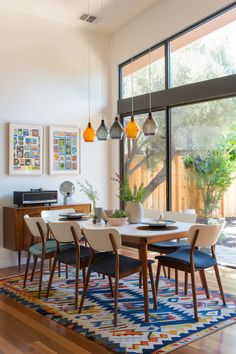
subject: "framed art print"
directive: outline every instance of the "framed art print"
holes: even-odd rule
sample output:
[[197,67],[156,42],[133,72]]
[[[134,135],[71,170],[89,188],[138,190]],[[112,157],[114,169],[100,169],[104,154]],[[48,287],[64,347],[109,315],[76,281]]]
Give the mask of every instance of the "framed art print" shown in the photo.
[[49,129],[49,137],[50,159],[50,174],[80,174],[80,132],[79,128],[73,127],[51,126]]
[[43,171],[42,167],[43,147],[43,126],[39,125],[24,124],[16,123],[9,123],[9,174],[14,175],[41,175]]

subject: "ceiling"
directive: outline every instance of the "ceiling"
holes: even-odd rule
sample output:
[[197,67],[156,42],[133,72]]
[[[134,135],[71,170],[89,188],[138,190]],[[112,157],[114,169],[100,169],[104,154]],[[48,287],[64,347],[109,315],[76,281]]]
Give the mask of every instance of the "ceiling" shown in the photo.
[[[57,22],[76,27],[88,29],[100,32],[109,33],[113,32],[160,0],[4,0],[0,0],[0,12],[2,7],[4,8],[35,16]],[[89,1],[90,14],[97,16],[100,18],[97,22],[92,24],[86,22],[82,22],[77,18],[82,14],[88,12],[88,1]]]

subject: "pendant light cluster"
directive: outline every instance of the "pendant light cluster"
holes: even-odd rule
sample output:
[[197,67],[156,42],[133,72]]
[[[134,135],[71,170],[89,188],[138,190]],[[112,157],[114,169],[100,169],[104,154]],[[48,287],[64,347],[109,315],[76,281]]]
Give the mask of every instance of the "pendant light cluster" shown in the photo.
[[[106,124],[103,115],[103,100],[104,78],[104,73],[103,60],[101,71],[102,71],[101,84],[101,122],[96,132],[95,131],[91,124],[90,118],[91,114],[90,99],[91,99],[90,80],[90,54],[89,41],[88,43],[88,90],[89,112],[89,120],[87,128],[83,131],[83,137],[85,142],[94,142],[96,136],[98,141],[106,141],[110,138],[113,140],[121,140],[125,134],[128,139],[137,139],[141,131],[139,126],[134,117],[134,107],[133,84],[133,56],[131,62],[131,89],[132,93],[131,100],[131,117],[129,121],[124,129],[119,120],[118,116],[117,114],[112,125],[109,130]],[[151,48],[149,48],[149,112],[147,117],[142,127],[142,130],[145,136],[155,136],[158,130],[158,126],[155,120],[152,115],[151,88]],[[101,35],[101,50],[103,54],[103,32]],[[88,0],[88,14],[90,14],[90,0]],[[101,12],[103,16],[103,0],[101,0]]]

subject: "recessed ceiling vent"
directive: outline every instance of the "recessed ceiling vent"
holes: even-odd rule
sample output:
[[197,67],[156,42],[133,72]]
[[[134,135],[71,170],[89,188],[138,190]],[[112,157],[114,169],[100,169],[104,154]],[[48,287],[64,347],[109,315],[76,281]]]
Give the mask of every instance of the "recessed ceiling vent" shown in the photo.
[[84,13],[80,15],[76,18],[80,21],[91,23],[96,23],[101,19],[96,16],[87,14],[88,13]]

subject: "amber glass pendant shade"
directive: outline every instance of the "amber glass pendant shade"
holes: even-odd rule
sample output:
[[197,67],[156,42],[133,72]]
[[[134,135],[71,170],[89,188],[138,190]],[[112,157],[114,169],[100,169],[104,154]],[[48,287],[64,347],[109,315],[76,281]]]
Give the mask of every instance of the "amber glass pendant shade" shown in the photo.
[[116,116],[114,121],[110,129],[110,135],[111,139],[117,139],[121,140],[123,136],[124,130],[122,126],[119,121],[118,117]]
[[153,117],[151,112],[149,112],[147,117],[143,125],[142,129],[145,136],[154,136],[156,135],[158,130],[158,126],[154,118]]
[[84,131],[83,133],[83,137],[85,142],[94,142],[96,134],[96,133],[92,126],[90,122],[89,122],[87,127]]
[[134,117],[132,116],[125,129],[126,137],[129,139],[137,139],[138,136],[140,131],[139,125],[135,122]]
[[99,127],[96,132],[97,141],[98,140],[108,140],[109,136],[109,131],[106,125],[105,126],[105,122],[103,118],[101,121],[101,123]]

